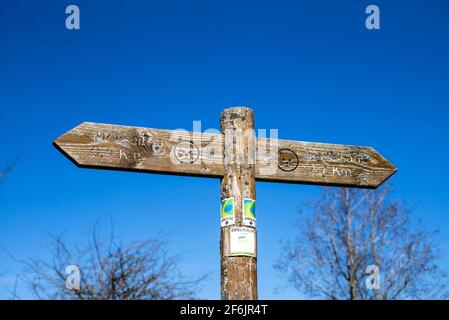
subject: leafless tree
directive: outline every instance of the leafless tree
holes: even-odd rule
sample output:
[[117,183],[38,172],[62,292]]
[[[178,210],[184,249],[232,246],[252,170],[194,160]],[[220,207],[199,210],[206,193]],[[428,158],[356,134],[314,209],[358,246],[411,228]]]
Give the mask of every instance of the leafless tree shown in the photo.
[[3,182],[8,174],[9,173],[10,173],[12,169],[16,164],[18,160],[19,162],[20,156],[17,156],[14,160],[9,163],[4,167],[0,170],[0,184]]
[[[299,291],[308,297],[328,299],[398,299],[447,298],[447,276],[437,265],[439,250],[434,243],[435,232],[426,231],[420,222],[412,223],[410,216],[411,210],[400,200],[392,199],[391,187],[387,185],[377,190],[367,190],[340,188],[325,188],[321,197],[307,202],[297,225],[297,237],[292,241],[285,243],[284,253],[274,267],[288,276],[289,282]],[[375,275],[378,269],[380,278]]]
[[12,164],[9,164],[7,165],[3,168],[0,170],[0,184],[3,183],[6,176],[12,169]]
[[[1,170],[0,168],[0,190],[2,185],[5,182],[6,178],[7,175],[11,172],[13,168],[16,164],[20,158],[20,156],[17,156],[14,160],[5,165]],[[6,272],[1,270],[0,271],[0,277],[2,277],[4,276]],[[14,292],[12,295],[14,299],[16,287],[16,282],[14,288]],[[0,194],[0,204],[2,201],[1,195]],[[7,292],[8,291],[10,290],[6,288]],[[0,209],[0,214],[2,213]]]
[[1,169],[0,170],[0,187],[4,182],[5,180],[7,175],[11,172],[13,168],[19,160],[20,156],[17,156],[15,159],[6,165]]
[[[21,262],[24,268],[21,278],[30,288],[34,296],[39,299],[120,300],[154,300],[193,299],[197,292],[198,287],[205,277],[192,280],[186,279],[179,271],[179,256],[169,255],[166,241],[155,239],[132,243],[125,245],[116,240],[112,232],[106,241],[100,241],[96,227],[94,227],[87,244],[81,247],[75,245],[70,248],[61,236],[51,236],[51,242],[53,250],[53,259],[49,262],[39,259],[29,259]],[[67,266],[75,266],[79,269],[81,277],[78,290],[73,286],[67,286],[66,282],[69,276],[66,272]]]

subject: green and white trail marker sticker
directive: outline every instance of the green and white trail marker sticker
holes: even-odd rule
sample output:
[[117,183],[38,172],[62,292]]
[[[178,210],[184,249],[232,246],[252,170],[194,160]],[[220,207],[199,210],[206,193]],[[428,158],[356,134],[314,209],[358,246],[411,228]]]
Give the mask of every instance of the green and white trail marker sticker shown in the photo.
[[247,226],[254,227],[255,229],[256,225],[256,219],[255,204],[255,200],[246,198],[242,199],[243,219],[243,224]]
[[221,215],[221,227],[227,226],[236,224],[235,223],[235,211],[234,198],[226,198],[221,201],[220,209]]

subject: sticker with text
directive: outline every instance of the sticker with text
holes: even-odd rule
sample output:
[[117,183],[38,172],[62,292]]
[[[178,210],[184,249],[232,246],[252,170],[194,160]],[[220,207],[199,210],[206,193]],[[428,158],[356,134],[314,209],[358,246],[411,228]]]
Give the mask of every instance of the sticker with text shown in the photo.
[[242,227],[233,227],[230,231],[230,251],[229,256],[243,256],[256,257],[256,232],[254,228]]

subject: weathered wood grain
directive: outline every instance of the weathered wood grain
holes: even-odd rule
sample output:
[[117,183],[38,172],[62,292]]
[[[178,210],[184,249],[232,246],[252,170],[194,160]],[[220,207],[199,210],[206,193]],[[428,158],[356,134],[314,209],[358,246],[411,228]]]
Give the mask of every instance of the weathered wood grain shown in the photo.
[[[223,147],[226,161],[224,162],[225,173],[221,181],[221,199],[234,198],[235,212],[235,226],[243,227],[243,211],[242,202],[243,198],[256,199],[255,176],[255,165],[253,160],[255,152],[254,125],[254,117],[252,109],[241,107],[227,108],[220,114],[220,125],[224,138],[224,143]],[[231,256],[231,230],[234,226],[225,226],[221,228],[220,246],[221,256],[221,298],[224,300],[257,300],[257,262],[256,257],[244,256]],[[235,137],[238,130],[248,133],[242,136],[241,139]]]
[[55,146],[80,167],[88,167],[132,171],[141,171],[157,173],[184,175],[197,175],[209,177],[219,177],[223,176],[222,155],[222,139],[220,135],[192,133],[180,130],[167,130],[113,125],[84,122],[60,137],[54,141]]
[[[223,134],[194,133],[180,130],[166,130],[93,123],[84,122],[54,141],[55,146],[80,167],[87,167],[120,170],[221,178],[224,174],[223,147]],[[365,147],[257,138],[255,162],[256,180],[261,181],[343,186],[369,188],[376,188],[396,172],[396,168],[371,147]]]
[[[260,149],[267,144],[266,139],[260,138],[257,141],[259,149],[256,168],[256,180],[262,181],[340,186],[370,188],[376,188],[398,170],[375,150],[369,147],[329,144],[283,140],[278,140],[278,146],[273,149],[278,150],[276,160],[272,159],[268,156],[264,157]],[[270,170],[275,170],[274,174]]]

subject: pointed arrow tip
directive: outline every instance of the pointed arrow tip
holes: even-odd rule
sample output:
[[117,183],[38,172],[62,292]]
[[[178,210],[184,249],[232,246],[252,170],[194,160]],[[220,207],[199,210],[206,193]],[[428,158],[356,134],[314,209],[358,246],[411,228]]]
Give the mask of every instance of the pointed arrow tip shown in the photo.
[[57,138],[52,142],[53,146],[64,155],[73,163],[77,166],[80,167],[80,165],[77,161],[73,155],[73,152],[69,152],[69,150],[65,147],[69,145],[70,145],[71,139],[71,133],[75,130],[81,127],[86,123],[84,122],[83,122],[63,134]]
[[399,170],[395,167],[390,163],[389,163],[392,167],[393,168],[389,169],[388,174],[386,174],[382,181],[376,186],[375,185],[373,189],[376,189],[380,187],[381,186]]
[[75,165],[80,168],[80,164],[65,150],[62,143],[61,143],[59,139],[60,138],[56,139],[52,142],[53,146],[67,158]]

